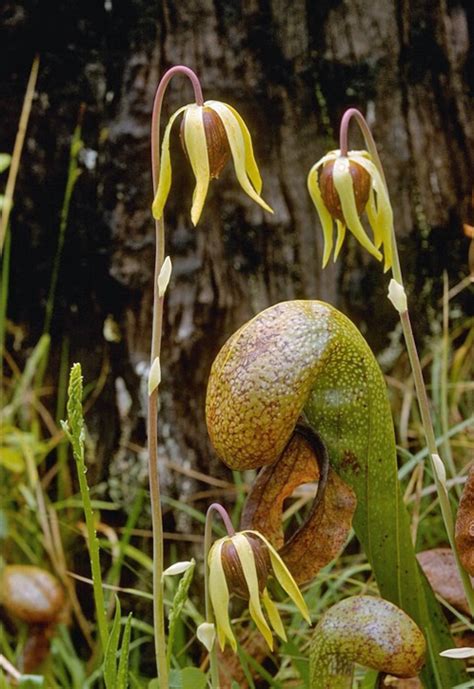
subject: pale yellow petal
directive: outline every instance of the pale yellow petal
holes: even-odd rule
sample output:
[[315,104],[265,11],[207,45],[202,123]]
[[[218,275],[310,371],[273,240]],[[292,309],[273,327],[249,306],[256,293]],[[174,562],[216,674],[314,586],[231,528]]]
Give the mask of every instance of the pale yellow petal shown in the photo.
[[343,244],[345,237],[346,232],[346,228],[345,224],[338,220],[336,220],[337,236],[336,244],[334,254],[334,263],[337,259]]
[[257,608],[252,601],[249,601],[249,610],[251,617],[255,623],[258,629],[262,635],[270,650],[273,651],[273,638],[271,630],[267,623],[265,619],[260,604],[258,608]]
[[354,194],[352,177],[349,170],[349,160],[345,157],[341,157],[334,162],[333,173],[333,179],[334,185],[340,199],[342,211],[346,225],[351,231],[362,246],[377,259],[381,261],[382,255],[376,248],[369,238],[362,225],[359,218],[356,206]]
[[256,531],[251,530],[247,530],[242,533],[250,533],[255,535],[263,541],[267,545],[269,552],[274,575],[282,587],[293,601],[298,608],[305,619],[311,624],[309,612],[303,597],[294,579],[281,558],[275,549],[267,539],[263,535]]
[[227,539],[223,538],[214,543],[209,552],[208,560],[209,572],[209,592],[216,623],[217,637],[222,651],[228,638],[234,653],[238,647],[230,625],[230,621],[228,612],[229,600],[229,593],[221,558],[222,556],[222,546]]
[[333,245],[333,220],[331,215],[324,203],[320,191],[318,175],[318,167],[319,163],[316,163],[308,174],[307,183],[308,190],[318,213],[323,232],[324,242],[323,262],[322,263],[323,268],[327,265]]
[[232,537],[232,542],[238,555],[242,568],[245,580],[247,584],[249,592],[249,611],[257,627],[264,637],[271,650],[273,649],[273,640],[271,630],[266,621],[261,607],[257,573],[254,554],[251,546],[246,536],[240,533]]
[[[208,106],[212,108],[219,116],[225,129],[234,162],[234,166],[237,178],[244,191],[257,203],[266,210],[272,213],[274,212],[255,190],[249,179],[246,168],[246,155],[244,139],[239,122],[231,110],[224,104],[217,101],[207,101]],[[208,104],[212,102],[212,107]]]
[[366,207],[366,211],[369,222],[374,234],[374,243],[376,248],[380,248],[383,242],[383,236],[380,230],[379,222],[378,217],[378,211],[375,200],[375,193],[373,187],[371,188],[368,201]]
[[208,189],[210,178],[209,158],[207,148],[207,144],[203,119],[203,107],[194,104],[189,106],[185,114],[184,125],[184,136],[185,146],[196,181],[196,186],[193,195],[193,200],[191,212],[191,218],[194,225],[196,226],[201,215]]
[[373,183],[373,188],[376,194],[376,200],[377,214],[375,224],[373,227],[374,237],[381,236],[384,249],[384,273],[391,267],[393,260],[393,248],[392,244],[393,228],[393,213],[391,204],[386,185],[379,170],[372,160],[366,156],[355,156],[354,160],[366,170],[371,176]]
[[[245,151],[245,159],[246,171],[257,193],[260,195],[262,190],[262,180],[254,155],[252,142],[250,133],[243,119],[237,111],[237,110],[228,104],[223,104],[234,114],[239,124],[244,141]],[[207,101],[204,105],[212,108],[215,101]]]
[[172,127],[176,119],[188,106],[183,106],[176,111],[171,117],[165,129],[161,148],[160,165],[157,190],[155,196],[152,207],[152,213],[154,218],[158,220],[161,218],[171,185],[172,175],[170,155],[170,136]]
[[277,634],[283,641],[287,641],[286,633],[280,616],[277,607],[270,597],[266,588],[265,588],[262,594],[262,601],[264,605],[266,611],[271,624],[273,628]]
[[323,165],[328,162],[333,161],[340,157],[340,150],[338,149],[329,152],[322,157],[313,167],[314,169],[318,169]]

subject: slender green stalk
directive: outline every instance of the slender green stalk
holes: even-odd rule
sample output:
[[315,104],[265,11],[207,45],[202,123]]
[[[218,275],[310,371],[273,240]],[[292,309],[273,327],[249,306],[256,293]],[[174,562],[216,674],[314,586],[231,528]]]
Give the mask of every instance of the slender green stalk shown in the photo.
[[71,370],[69,382],[67,410],[68,414],[68,423],[63,422],[63,428],[70,440],[75,458],[88,538],[87,542],[90,559],[96,615],[99,632],[102,653],[104,653],[108,642],[108,629],[106,615],[106,609],[103,592],[98,539],[96,534],[95,521],[86,476],[87,468],[85,463],[84,448],[84,425],[82,403],[82,396],[83,390],[81,364],[75,363]]
[[[58,426],[60,425],[60,420],[64,418],[66,407],[67,380],[69,365],[69,337],[65,336],[62,341],[61,348],[57,394],[55,419]],[[68,465],[68,459],[67,442],[61,441],[57,448],[58,472],[58,500],[63,500],[72,495],[72,484],[71,477]]]
[[39,57],[37,54],[33,61],[25,94],[16,137],[5,191],[3,207],[0,219],[0,255],[2,252],[6,233],[9,222],[9,218],[13,202],[13,198],[20,161],[35,90],[39,69]]
[[0,389],[3,395],[3,363],[6,329],[6,319],[8,300],[11,248],[11,234],[8,226],[7,228],[4,249],[2,257],[2,261],[0,283],[1,290],[0,291]]
[[11,243],[11,236],[9,226],[9,221],[18,171],[26,132],[31,110],[39,68],[39,56],[35,56],[32,65],[24,99],[13,151],[10,163],[9,170],[0,218],[0,254],[2,258],[2,264],[0,304],[0,390],[3,390],[3,361],[5,341],[5,334],[6,314],[8,302],[8,289],[10,269]]
[[[423,377],[422,369],[413,333],[408,308],[399,314],[415,385],[415,388],[432,469],[444,523],[449,542],[453,551],[465,593],[472,615],[474,615],[474,592],[469,576],[461,565],[455,544],[454,533],[454,521],[450,504],[447,488],[436,462],[438,455],[437,445],[430,412],[430,405]],[[357,109],[349,109],[344,115],[341,122],[340,137],[340,149],[342,155],[346,155],[348,148],[347,142],[349,121],[354,117],[362,132],[368,149],[386,184],[384,173],[373,136],[362,114]],[[392,269],[393,278],[404,288],[403,280],[394,226],[392,225],[393,262]]]
[[[444,439],[442,444],[444,456],[448,465],[452,478],[456,478],[456,472],[451,449],[451,444],[447,434],[449,430],[449,413],[448,378],[449,374],[448,370],[449,362],[450,343],[449,336],[449,285],[447,272],[443,272],[443,333],[441,343],[441,365],[440,388],[440,408],[441,428]],[[460,494],[459,485],[454,488],[459,500]]]
[[[209,580],[209,570],[208,559],[209,553],[212,543],[212,516],[214,511],[218,512],[224,523],[229,536],[235,535],[235,531],[228,515],[224,508],[219,503],[212,503],[209,507],[206,514],[204,541],[204,556],[205,560],[204,564],[205,578],[205,605],[206,623],[215,624],[215,620],[210,599]],[[209,654],[211,678],[211,689],[219,689],[219,677],[217,655],[217,641],[215,641]]]
[[462,566],[456,548],[454,533],[454,521],[445,481],[440,476],[438,467],[433,456],[437,456],[437,446],[429,410],[429,402],[423,378],[421,365],[417,351],[408,310],[399,315],[400,317],[408,354],[413,374],[422,421],[436,487],[446,531],[457,565],[471,613],[474,616],[474,593],[469,576]]
[[[69,214],[69,210],[73,191],[77,180],[81,173],[78,167],[78,156],[83,144],[81,140],[82,122],[82,118],[85,106],[81,106],[79,113],[78,122],[74,131],[70,147],[70,154],[67,181],[60,214],[60,221],[57,246],[54,259],[45,311],[45,316],[43,328],[43,334],[50,334],[52,318],[53,316],[60,264],[65,238]],[[38,370],[35,380],[36,388],[41,388],[48,363],[49,352],[47,352]]]
[[51,277],[50,284],[46,306],[45,319],[43,328],[43,332],[49,333],[53,314],[57,284],[58,280],[60,263],[68,220],[70,206],[73,190],[80,173],[78,166],[78,155],[83,145],[81,140],[82,130],[82,119],[84,111],[84,106],[81,106],[78,117],[78,121],[71,140],[68,172],[64,196],[60,214],[60,221],[58,239]]
[[[153,539],[153,594],[154,638],[155,652],[160,689],[169,689],[166,645],[163,578],[164,561],[163,548],[163,531],[158,464],[158,386],[148,396],[148,440],[149,476]],[[203,100],[199,80],[192,70],[183,66],[176,66],[167,71],[159,83],[154,100],[151,129],[151,155],[153,186],[153,193],[156,194],[159,176],[160,160],[159,140],[161,111],[165,91],[172,77],[177,74],[183,74],[191,80],[195,94],[196,102],[202,106]],[[160,357],[162,332],[164,297],[159,295],[158,286],[158,279],[165,257],[165,241],[164,222],[162,218],[155,222],[156,243],[154,281],[153,318],[150,361],[151,365]]]

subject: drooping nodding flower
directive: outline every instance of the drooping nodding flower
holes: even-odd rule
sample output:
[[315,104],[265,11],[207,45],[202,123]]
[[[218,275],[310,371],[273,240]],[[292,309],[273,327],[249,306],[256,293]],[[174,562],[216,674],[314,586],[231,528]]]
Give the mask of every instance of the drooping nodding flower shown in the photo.
[[[350,230],[362,246],[372,255],[379,260],[384,256],[384,272],[391,267],[393,258],[392,239],[393,213],[385,183],[377,167],[367,151],[349,151],[346,157],[338,150],[330,152],[318,161],[310,170],[307,181],[308,189],[317,210],[322,226],[324,238],[323,268],[327,265],[333,246],[333,222],[336,222],[337,236],[333,261],[337,259],[345,237],[346,227]],[[365,210],[373,235],[373,241],[369,238],[359,218]]]
[[252,142],[247,126],[237,111],[229,105],[218,101],[208,100],[202,106],[195,103],[180,107],[171,117],[166,127],[163,137],[158,185],[152,208],[154,219],[160,220],[170,190],[172,176],[170,152],[170,136],[173,125],[178,116],[183,113],[182,134],[183,145],[189,159],[196,181],[191,210],[192,224],[197,225],[202,212],[210,180],[218,177],[229,156],[232,156],[237,179],[245,192],[263,208],[270,212],[274,212],[261,197],[262,181],[254,156]]
[[271,626],[279,637],[286,641],[285,629],[275,604],[270,598],[266,585],[268,574],[272,573],[309,623],[310,619],[308,609],[298,586],[281,558],[271,544],[257,531],[246,530],[220,539],[214,542],[208,556],[209,574],[209,592],[216,623],[217,639],[222,650],[228,641],[235,652],[237,647],[236,640],[231,628],[228,609],[230,593],[234,593],[249,600],[249,613],[272,651],[273,647],[272,632],[262,609],[262,602]]

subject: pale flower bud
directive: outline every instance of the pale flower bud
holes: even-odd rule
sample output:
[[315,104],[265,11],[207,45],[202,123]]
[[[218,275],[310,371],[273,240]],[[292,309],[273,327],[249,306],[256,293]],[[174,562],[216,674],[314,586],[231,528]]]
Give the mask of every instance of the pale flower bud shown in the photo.
[[403,285],[402,285],[394,279],[392,278],[389,283],[388,296],[389,299],[397,311],[401,314],[407,311],[407,299],[405,291]]

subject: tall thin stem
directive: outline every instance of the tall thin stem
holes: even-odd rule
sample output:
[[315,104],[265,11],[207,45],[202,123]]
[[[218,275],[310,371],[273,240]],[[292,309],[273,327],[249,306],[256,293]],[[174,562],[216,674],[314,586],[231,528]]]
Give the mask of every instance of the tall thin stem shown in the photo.
[[[215,511],[219,513],[224,523],[229,536],[235,535],[235,531],[229,516],[224,507],[218,503],[212,503],[209,507],[206,514],[204,542],[204,556],[205,560],[204,564],[205,578],[205,605],[206,623],[215,624],[215,620],[210,599],[208,557],[212,542],[212,516]],[[216,640],[209,654],[211,678],[211,689],[219,689],[219,677],[217,655]]]
[[[148,444],[150,492],[153,538],[153,603],[155,652],[160,689],[168,689],[168,666],[166,658],[166,639],[165,628],[164,595],[162,576],[164,565],[163,540],[163,531],[158,464],[158,387],[148,396]],[[182,74],[188,77],[192,83],[197,104],[202,105],[203,101],[200,83],[195,73],[187,67],[179,65],[168,70],[161,79],[154,98],[151,129],[151,159],[153,186],[153,192],[155,196],[158,184],[160,164],[160,152],[159,148],[161,112],[165,91],[172,77],[177,74]],[[165,239],[163,217],[155,222],[156,245],[155,252],[154,285],[153,314],[151,346],[151,365],[160,355],[161,348],[164,296],[159,296],[158,279],[165,256]]]
[[[418,403],[420,411],[425,438],[429,452],[431,465],[446,531],[457,565],[471,613],[474,616],[474,592],[469,576],[462,566],[456,548],[454,534],[454,522],[446,484],[440,477],[436,461],[438,450],[430,412],[430,405],[423,377],[422,369],[413,333],[408,309],[399,314],[413,376]],[[363,115],[356,108],[350,108],[344,115],[341,122],[340,135],[340,147],[341,155],[347,155],[348,149],[348,129],[351,118],[355,119],[363,135],[367,148],[387,187],[383,169],[373,136]],[[394,227],[392,223],[393,264],[392,269],[393,277],[400,285],[404,286]]]
[[16,137],[3,201],[3,207],[0,219],[0,255],[2,254],[5,237],[7,230],[11,208],[13,203],[13,198],[20,161],[28,123],[32,106],[39,69],[40,60],[39,55],[36,55],[33,61],[25,94]]

